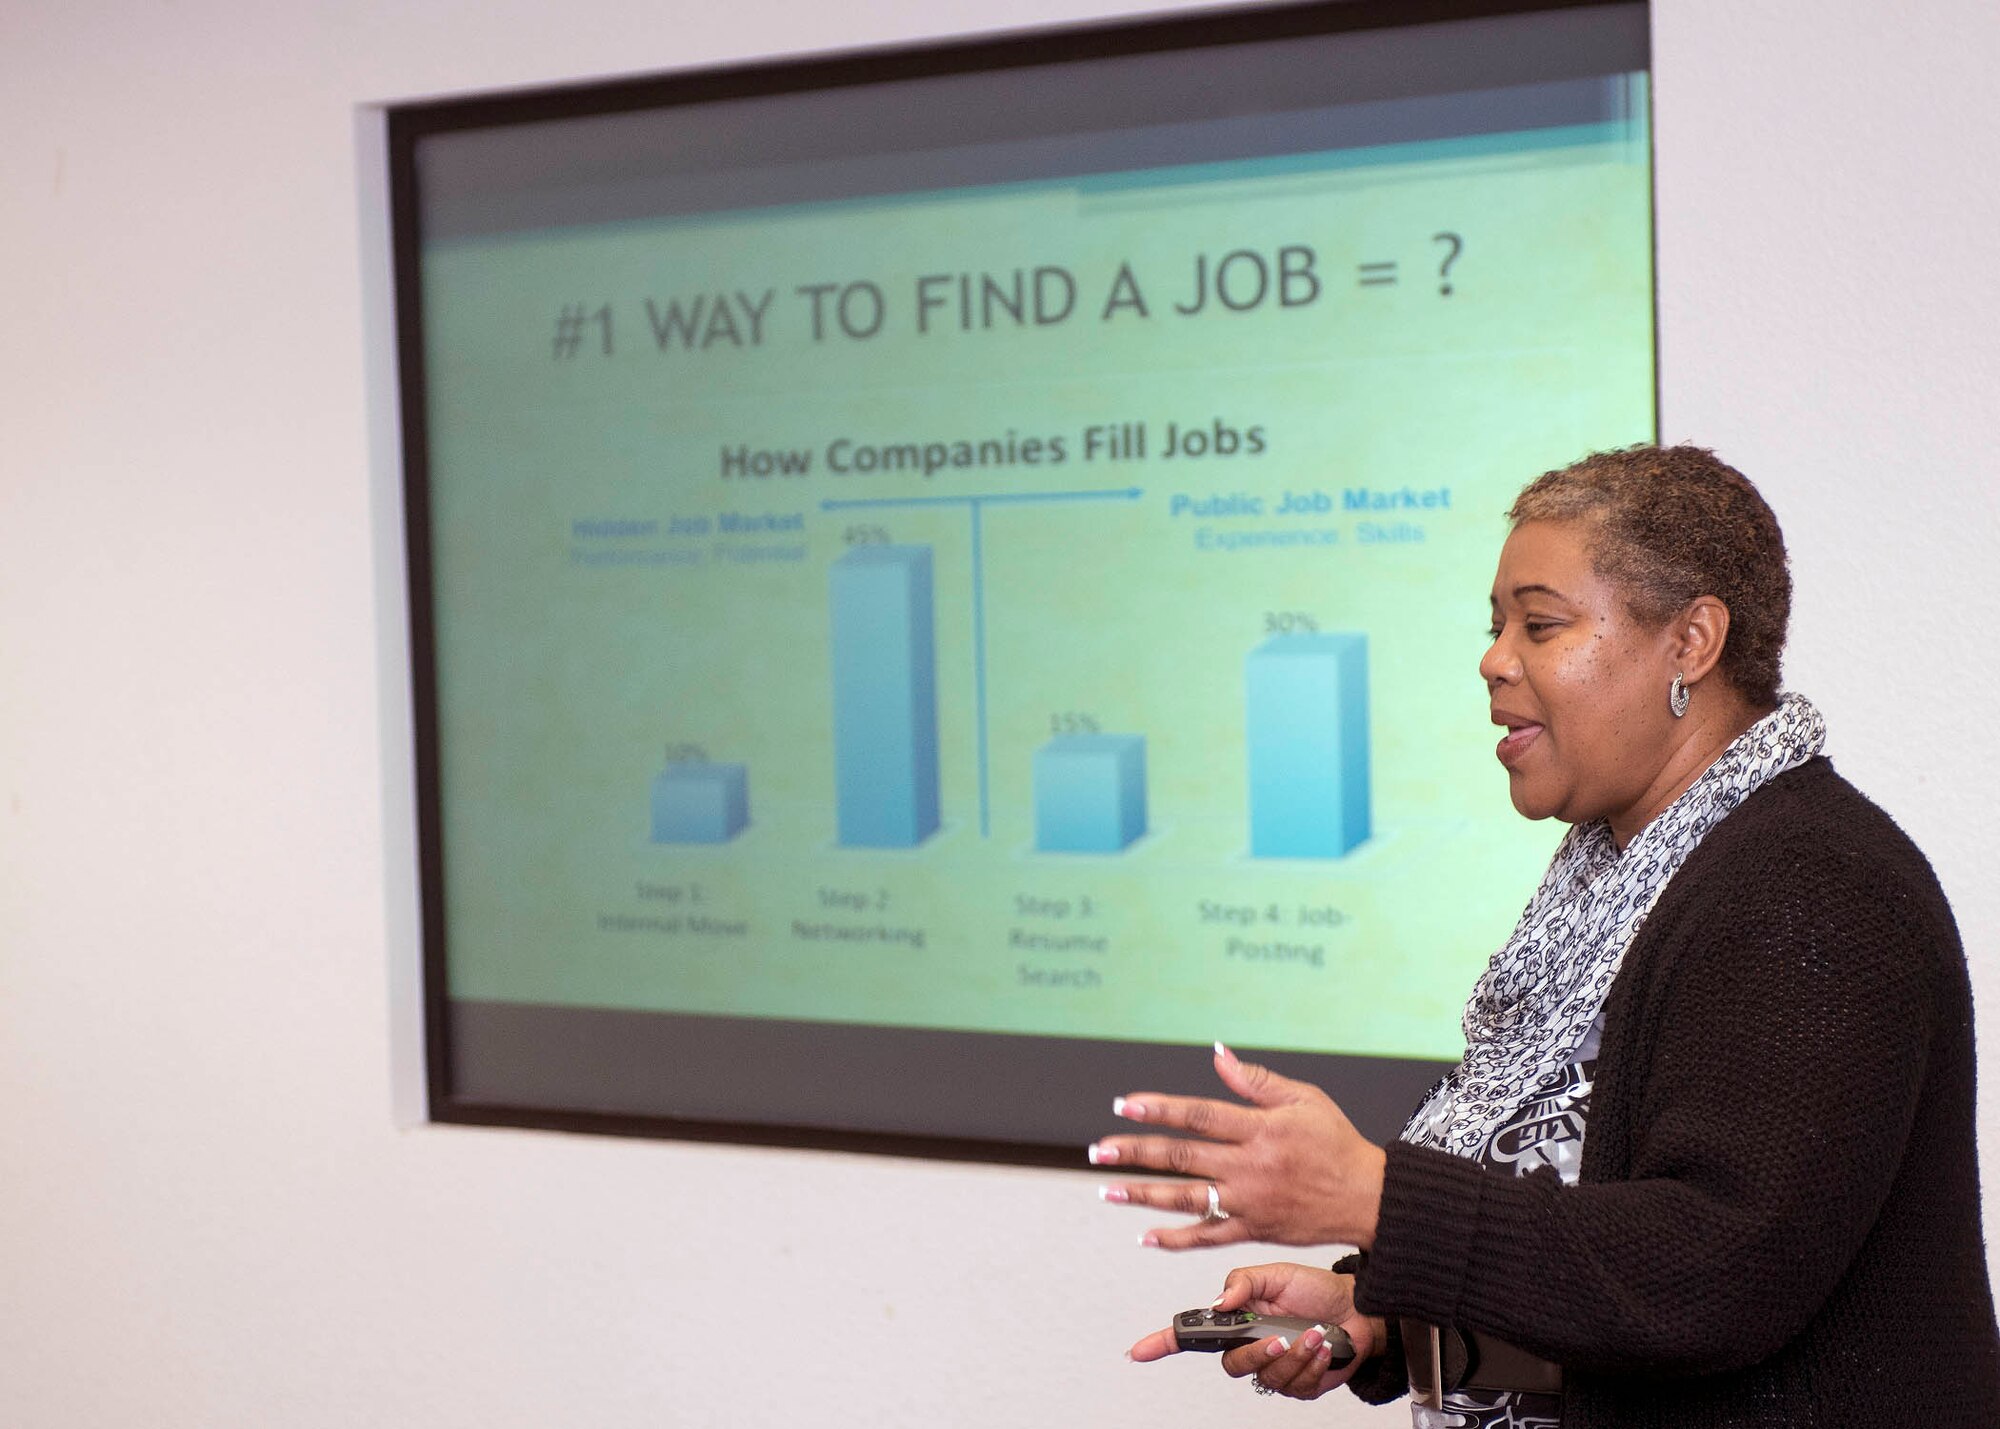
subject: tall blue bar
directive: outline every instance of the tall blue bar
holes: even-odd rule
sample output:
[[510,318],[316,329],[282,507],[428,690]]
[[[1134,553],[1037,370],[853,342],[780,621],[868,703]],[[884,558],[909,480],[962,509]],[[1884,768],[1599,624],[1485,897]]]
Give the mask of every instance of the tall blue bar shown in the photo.
[[738,835],[748,824],[747,767],[740,763],[685,762],[671,765],[654,777],[651,798],[652,842],[724,844]]
[[1147,831],[1145,738],[1135,735],[1086,734],[1054,737],[1034,754],[1033,775],[1037,850],[1048,852],[1119,853]]
[[1276,635],[1251,652],[1246,662],[1247,744],[1252,856],[1280,858],[1330,858],[1344,855],[1371,836],[1367,637],[1359,632]]
[[831,652],[838,842],[848,847],[905,847],[916,846],[938,829],[939,817],[932,552],[927,546],[867,545],[854,547],[832,565],[830,573]]

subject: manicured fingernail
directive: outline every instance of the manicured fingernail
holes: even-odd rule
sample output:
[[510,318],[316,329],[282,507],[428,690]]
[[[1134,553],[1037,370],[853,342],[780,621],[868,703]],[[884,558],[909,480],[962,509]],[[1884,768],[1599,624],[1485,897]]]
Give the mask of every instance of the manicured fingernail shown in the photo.
[[1154,1248],[1158,1246],[1159,1242],[1157,1234],[1153,1232],[1147,1232],[1140,1235],[1138,1243],[1143,1247]]
[[1215,1308],[1220,1306],[1227,1293],[1226,1290],[1223,1294],[1219,1294],[1215,1299],[1210,1302],[1210,1308]]
[[1234,1060],[1234,1055],[1224,1043],[1219,1040],[1213,1043],[1214,1056],[1220,1060]]
[[1129,1199],[1129,1194],[1127,1190],[1121,1187],[1109,1186],[1098,1186],[1098,1195],[1102,1201],[1114,1203],[1127,1203]]
[[1273,1358],[1289,1351],[1291,1344],[1289,1337],[1278,1337],[1272,1341],[1267,1353]]
[[1087,1154],[1090,1164],[1097,1165],[1115,1164],[1119,1159],[1117,1147],[1099,1143],[1090,1145]]
[[1133,1102],[1121,1096],[1114,1099],[1113,1107],[1114,1115],[1133,1120],[1144,1120],[1148,1112],[1143,1104]]
[[1322,1365],[1330,1361],[1331,1353],[1331,1346],[1323,1342],[1316,1353],[1317,1359]]
[[1320,1327],[1315,1326],[1307,1331],[1302,1338],[1303,1343],[1310,1349],[1316,1349],[1324,1343],[1324,1333]]

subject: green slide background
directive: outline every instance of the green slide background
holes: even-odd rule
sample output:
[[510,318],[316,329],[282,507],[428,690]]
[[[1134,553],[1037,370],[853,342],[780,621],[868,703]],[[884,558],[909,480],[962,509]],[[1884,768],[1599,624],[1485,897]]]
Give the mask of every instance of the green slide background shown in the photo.
[[[1655,435],[1649,143],[1637,124],[434,243],[424,255],[450,991],[456,997],[571,1005],[1454,1058],[1465,991],[1519,912],[1559,831],[1511,812],[1476,669],[1505,506],[1524,480],[1591,450]],[[917,850],[877,852],[835,846],[826,572],[853,535],[934,549],[943,830]],[[1369,635],[1375,836],[1342,860],[1253,860],[1247,853],[1243,662],[1274,613]],[[1151,834],[1119,856],[1034,852],[1031,755],[1069,713],[1147,740]],[[722,847],[650,844],[648,790],[671,745],[749,766],[751,828]],[[962,329],[949,305],[916,330],[920,275],[1065,268],[1079,295],[1067,321]],[[1316,300],[1182,316],[1196,257],[1290,246],[1312,249]],[[821,502],[1128,489],[1139,499],[989,506],[982,516],[990,834],[980,832],[970,518],[965,504],[825,510]],[[838,475],[827,468],[828,444],[973,441],[1062,437],[1065,462]],[[756,334],[731,298],[739,341],[657,344],[645,305],[736,292],[771,300]],[[886,312],[873,338],[813,337],[803,284],[875,282]],[[1163,457],[1167,428],[1220,423],[1265,438],[1261,455]],[[1083,460],[1084,428],[1146,423],[1146,461]],[[725,477],[721,451],[810,451],[806,476]],[[1450,504],[1374,513],[1344,509],[1346,492],[1411,489]],[[1262,497],[1258,517],[1175,514],[1175,498]],[[1148,304],[1101,315],[1122,260]],[[1276,515],[1286,493],[1323,493],[1332,510]],[[590,521],[657,523],[611,539],[578,533]],[[721,532],[724,513],[774,519],[763,532]],[[1394,285],[1363,286],[1360,264],[1396,262]],[[1291,531],[1331,544],[1234,546]]]

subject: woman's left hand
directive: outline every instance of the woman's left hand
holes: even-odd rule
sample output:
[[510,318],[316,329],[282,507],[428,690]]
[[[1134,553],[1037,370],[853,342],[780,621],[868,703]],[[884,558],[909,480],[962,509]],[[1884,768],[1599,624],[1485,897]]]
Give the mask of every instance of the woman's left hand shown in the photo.
[[1176,1172],[1196,1179],[1186,1182],[1117,1183],[1102,1188],[1104,1199],[1200,1216],[1194,1224],[1148,1231],[1142,1242],[1176,1250],[1254,1240],[1292,1245],[1347,1244],[1366,1249],[1373,1243],[1383,1184],[1384,1152],[1363,1137],[1323,1090],[1240,1060],[1218,1043],[1215,1070],[1228,1089],[1252,1105],[1139,1091],[1119,1099],[1114,1109],[1125,1118],[1189,1136],[1129,1135],[1106,1138],[1089,1148],[1092,1164]]

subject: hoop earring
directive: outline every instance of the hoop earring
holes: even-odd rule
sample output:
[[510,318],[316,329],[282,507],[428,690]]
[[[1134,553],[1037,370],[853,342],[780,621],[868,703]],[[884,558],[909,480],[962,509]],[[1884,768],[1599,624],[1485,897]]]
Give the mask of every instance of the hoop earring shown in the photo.
[[1670,686],[1669,695],[1669,703],[1672,714],[1677,719],[1685,716],[1688,710],[1691,696],[1682,674],[1677,672]]

